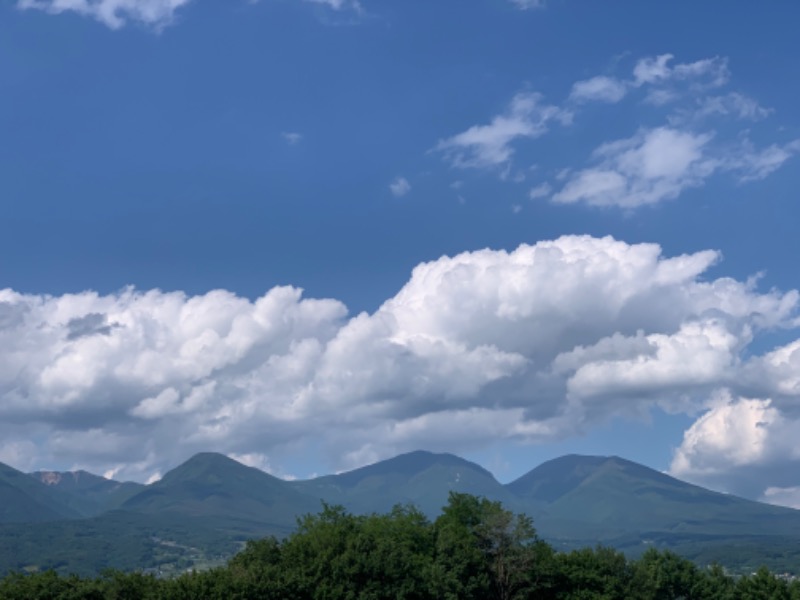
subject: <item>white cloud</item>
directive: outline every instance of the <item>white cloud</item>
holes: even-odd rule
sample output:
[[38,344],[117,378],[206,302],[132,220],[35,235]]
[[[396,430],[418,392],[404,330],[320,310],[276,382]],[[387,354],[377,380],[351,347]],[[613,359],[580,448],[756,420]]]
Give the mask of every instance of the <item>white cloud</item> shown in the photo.
[[509,0],[514,4],[521,10],[538,9],[544,8],[546,4],[545,0]]
[[351,9],[357,11],[362,11],[362,6],[358,0],[306,0],[304,1],[326,6],[333,10],[339,11],[347,9]]
[[121,28],[129,21],[136,22],[159,29],[164,27],[173,22],[176,12],[182,7],[189,4],[190,0],[17,0],[18,9],[37,9],[53,14],[58,14],[69,11],[93,18],[113,29]]
[[583,202],[595,206],[616,206],[626,208],[633,208],[675,198],[686,188],[699,186],[720,166],[718,161],[705,155],[705,147],[712,138],[707,134],[696,134],[667,127],[641,131],[633,137],[602,145],[593,154],[596,166],[572,174],[562,189],[553,196],[553,201],[559,203],[570,203]]
[[[144,480],[199,450],[217,450],[280,471],[281,457],[319,446],[340,468],[433,443],[455,452],[507,438],[536,443],[570,436],[618,414],[643,414],[656,405],[675,411],[697,411],[714,388],[748,389],[765,398],[775,390],[797,393],[796,354],[790,347],[745,360],[752,340],[765,328],[795,326],[798,293],[759,293],[752,282],[703,278],[719,256],[711,251],[666,258],[657,245],[630,245],[608,238],[570,236],[509,251],[480,250],[417,265],[404,287],[373,313],[348,317],[344,305],[334,300],[305,300],[297,288],[274,288],[253,302],[221,290],[193,297],[178,293],[126,290],[105,297],[90,292],[52,297],[0,292],[0,457],[30,456],[29,461],[54,467],[58,463]],[[694,465],[702,447],[687,442],[685,454]],[[783,411],[783,404],[753,404],[753,411]]]
[[276,469],[272,464],[268,456],[264,454],[255,452],[241,454],[235,453],[229,453],[228,457],[242,464],[258,469],[285,480],[294,480],[298,478],[291,474],[286,473],[280,469]]
[[670,54],[665,54],[655,57],[647,57],[638,61],[633,72],[635,84],[639,85],[661,81],[669,78],[670,74],[670,70],[667,64],[674,57]]
[[[750,141],[748,130],[732,130],[731,122],[746,120],[756,122],[769,116],[772,111],[762,106],[754,99],[738,91],[719,91],[731,81],[728,60],[723,57],[713,57],[686,63],[674,63],[671,53],[637,60],[630,78],[602,75],[575,82],[563,107],[544,104],[541,94],[530,92],[517,94],[505,112],[492,118],[488,124],[475,125],[456,135],[439,141],[434,149],[455,167],[491,169],[504,181],[519,183],[525,179],[524,171],[514,169],[515,152],[527,152],[522,140],[535,140],[549,131],[553,123],[569,124],[580,116],[584,104],[592,102],[614,105],[635,93],[646,102],[661,107],[663,125],[642,127],[633,135],[600,145],[592,152],[590,166],[582,169],[565,167],[555,179],[565,183],[551,197],[555,203],[583,203],[595,206],[614,206],[630,210],[676,198],[689,189],[703,186],[713,174],[726,173],[743,183],[766,178],[800,150],[800,141],[756,147]],[[551,195],[550,183],[543,183],[530,190],[531,199]],[[713,119],[718,128],[704,131],[702,126]]]
[[761,106],[756,100],[737,92],[731,92],[727,94],[719,96],[709,96],[700,100],[696,116],[700,117],[704,117],[716,114],[726,116],[733,116],[740,119],[758,120],[763,119],[770,115],[772,110]]
[[749,370],[748,375],[753,379],[752,384],[757,387],[768,391],[770,395],[791,397],[800,396],[800,340],[791,343],[773,350],[758,358],[751,361],[747,366]]
[[[173,23],[177,10],[188,4],[193,0],[17,0],[17,7],[22,10],[37,9],[53,14],[72,12],[93,18],[113,29],[119,29],[129,22],[141,23],[159,30]],[[352,10],[359,13],[364,10],[358,0],[304,0],[307,2],[324,6],[334,11]],[[296,140],[287,138],[290,143],[295,143],[300,140],[299,136]],[[283,136],[294,136],[299,134],[288,133]],[[252,4],[261,0],[250,0]]]
[[389,188],[393,196],[399,198],[404,196],[411,190],[411,186],[407,179],[403,177],[398,177],[389,184]]
[[789,507],[796,509],[800,509],[800,486],[783,488],[777,487],[768,487],[762,496],[761,501],[772,504]]
[[745,139],[739,151],[727,158],[726,167],[737,172],[740,182],[746,182],[764,179],[778,169],[789,159],[800,150],[800,139],[783,145],[774,144],[762,149],[756,149],[750,141]]
[[[715,88],[727,84],[730,75],[726,58],[716,57],[704,59],[691,63],[681,63],[673,66],[669,64],[675,56],[671,54],[663,54],[655,57],[647,57],[637,61],[633,73],[633,85],[640,86],[645,85],[660,86],[684,82],[690,83],[695,90]],[[655,104],[661,104],[664,100],[656,100]]]
[[529,198],[533,200],[549,196],[552,192],[552,187],[548,182],[544,182],[530,189],[529,194]]
[[582,202],[592,206],[613,206],[629,209],[655,204],[678,197],[685,189],[702,186],[715,173],[728,172],[744,183],[765,178],[779,168],[800,149],[800,141],[758,149],[746,138],[735,144],[712,145],[713,133],[696,133],[688,129],[665,126],[657,128],[641,130],[632,137],[601,145],[592,154],[594,166],[578,171],[570,172],[562,189],[552,196],[553,202],[568,204]]
[[[732,375],[731,370],[737,365],[737,358],[743,344],[748,341],[746,335],[730,331],[725,323],[709,318],[682,324],[679,330],[670,334],[658,333],[615,341],[636,342],[635,352],[630,352],[630,345],[621,355],[614,352],[608,357],[601,355],[577,368],[567,383],[568,393],[574,397],[587,398],[629,394],[632,389],[640,395],[649,389],[660,394],[670,391],[689,393],[701,391],[708,385],[717,385]],[[607,340],[601,340],[600,344],[605,347]]]
[[732,466],[756,464],[763,460],[768,451],[768,441],[770,430],[780,423],[780,413],[772,406],[770,400],[737,398],[732,398],[729,392],[723,391],[714,399],[712,407],[685,432],[681,446],[676,450],[671,467],[671,473],[677,476],[689,478],[706,475],[714,475],[726,471]]
[[752,398],[734,394],[723,388],[710,398],[708,410],[685,432],[681,445],[675,450],[671,467],[671,474],[688,480],[781,505],[794,506],[800,478],[797,474],[800,466],[800,453],[796,442],[800,435],[800,416],[797,411],[799,396],[796,389],[793,396]]
[[303,134],[296,132],[282,132],[281,135],[286,142],[290,145],[296,145],[300,143],[303,138]]
[[628,87],[625,83],[615,78],[604,76],[597,76],[590,79],[576,82],[573,86],[570,95],[570,100],[577,102],[596,101],[611,103],[616,103],[623,99],[627,93]]
[[640,88],[646,90],[645,98],[648,103],[658,106],[669,104],[688,94],[703,105],[700,109],[708,112],[741,113],[759,112],[760,108],[756,103],[742,94],[734,93],[723,96],[697,98],[707,91],[725,85],[730,77],[726,59],[718,57],[704,59],[691,63],[681,63],[671,66],[674,56],[670,54],[663,54],[658,56],[642,58],[636,62],[631,79],[623,79],[602,75],[579,81],[573,84],[569,100],[579,103],[595,101],[613,104],[619,102],[631,91]]
[[542,104],[542,97],[539,93],[518,93],[512,100],[508,109],[504,114],[494,117],[488,125],[475,125],[463,132],[449,138],[439,141],[434,150],[442,153],[456,168],[478,168],[501,167],[507,164],[513,155],[512,143],[521,139],[534,139],[546,133],[552,120],[567,125],[572,119],[572,112],[550,105]]

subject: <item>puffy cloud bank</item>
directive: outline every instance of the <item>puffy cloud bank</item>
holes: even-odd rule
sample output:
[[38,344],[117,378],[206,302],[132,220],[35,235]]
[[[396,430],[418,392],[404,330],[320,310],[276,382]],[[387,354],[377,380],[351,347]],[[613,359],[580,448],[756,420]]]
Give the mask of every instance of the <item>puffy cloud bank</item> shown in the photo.
[[[751,342],[770,330],[797,326],[798,292],[758,291],[754,282],[703,278],[720,257],[714,250],[666,258],[656,244],[631,245],[609,238],[570,236],[504,251],[479,250],[420,264],[400,291],[373,313],[351,316],[339,301],[306,299],[296,287],[277,287],[253,301],[219,289],[194,298],[178,292],[124,290],[104,297],[92,292],[51,297],[0,290],[0,459],[24,468],[66,464],[144,480],[199,449],[221,451],[280,469],[273,457],[297,450],[324,452],[335,458],[334,467],[347,467],[419,447],[461,451],[505,439],[536,443],[576,435],[616,415],[644,415],[653,407],[701,414],[675,455],[674,473],[697,478],[779,457],[797,423],[793,408],[800,393],[800,342],[752,357]],[[799,482],[770,482],[785,489]]]

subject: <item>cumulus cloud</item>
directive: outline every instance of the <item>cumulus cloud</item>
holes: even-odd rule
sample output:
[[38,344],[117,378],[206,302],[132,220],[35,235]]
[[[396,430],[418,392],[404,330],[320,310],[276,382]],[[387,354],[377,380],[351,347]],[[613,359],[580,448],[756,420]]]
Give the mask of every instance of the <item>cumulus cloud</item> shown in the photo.
[[411,189],[411,186],[407,179],[403,177],[398,177],[389,184],[389,188],[392,195],[398,198],[405,196]]
[[572,115],[570,111],[551,105],[543,104],[542,96],[536,93],[526,92],[517,94],[512,100],[506,112],[493,118],[488,125],[476,125],[456,135],[439,141],[434,150],[442,153],[453,166],[461,168],[476,168],[499,167],[507,164],[514,153],[512,145],[515,141],[522,139],[534,139],[541,136],[548,131],[551,122],[555,121],[565,125],[571,121]]
[[[753,339],[767,329],[796,326],[798,293],[758,292],[753,281],[705,280],[704,273],[720,259],[714,251],[665,258],[656,244],[631,245],[609,238],[570,236],[504,251],[481,250],[420,264],[400,291],[374,312],[351,316],[339,301],[306,299],[297,288],[279,287],[252,301],[219,289],[200,296],[128,289],[105,297],[91,292],[47,297],[0,290],[0,457],[15,458],[23,452],[40,466],[78,467],[146,481],[195,451],[216,450],[280,472],[281,457],[315,446],[334,458],[331,468],[344,468],[422,446],[457,452],[507,438],[533,443],[571,436],[615,415],[642,415],[657,405],[675,411],[701,411],[709,394],[719,389],[796,392],[796,352],[788,348],[745,359]],[[753,404],[759,421],[771,418],[775,405]],[[684,453],[694,465],[704,448],[692,441]],[[688,440],[706,440],[699,424]]]
[[797,498],[796,491],[800,480],[797,476],[800,459],[796,441],[800,435],[800,417],[797,413],[798,395],[778,397],[745,397],[723,388],[710,398],[709,407],[685,433],[681,445],[675,450],[670,470],[673,475],[696,482],[777,504],[793,506]]
[[768,450],[767,440],[771,431],[780,421],[780,415],[768,399],[732,398],[728,391],[723,391],[712,402],[712,407],[685,432],[681,446],[676,450],[671,469],[674,474],[686,477],[714,475],[727,471],[729,467],[758,463],[764,458]]
[[124,26],[129,21],[136,22],[159,29],[172,23],[178,10],[192,0],[17,0],[18,9],[37,9],[53,14],[59,14],[65,12],[74,12],[81,15],[93,18],[113,29],[118,29]]

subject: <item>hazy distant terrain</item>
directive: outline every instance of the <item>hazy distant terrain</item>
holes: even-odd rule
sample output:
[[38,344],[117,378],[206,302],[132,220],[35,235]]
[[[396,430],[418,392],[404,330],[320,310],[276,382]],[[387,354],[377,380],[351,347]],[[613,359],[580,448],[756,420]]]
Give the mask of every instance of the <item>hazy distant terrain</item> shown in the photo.
[[323,501],[359,514],[387,512],[394,504],[414,504],[430,518],[437,516],[452,490],[498,500],[509,510],[530,514],[540,535],[562,550],[605,543],[636,555],[651,547],[672,549],[702,563],[716,560],[736,569],[765,563],[777,570],[788,570],[800,553],[794,542],[800,534],[800,511],[750,501],[696,487],[621,458],[570,455],[544,463],[513,482],[502,486],[486,469],[456,456],[418,451],[402,455],[354,471],[302,481],[285,481],[219,454],[205,453],[196,455],[151,485],[115,482],[87,473],[23,473],[3,464],[0,471],[0,572],[54,568],[63,572],[94,573],[106,567],[173,571],[195,565],[217,564],[240,548],[246,539],[272,534],[282,537],[293,530],[298,516],[319,511]]

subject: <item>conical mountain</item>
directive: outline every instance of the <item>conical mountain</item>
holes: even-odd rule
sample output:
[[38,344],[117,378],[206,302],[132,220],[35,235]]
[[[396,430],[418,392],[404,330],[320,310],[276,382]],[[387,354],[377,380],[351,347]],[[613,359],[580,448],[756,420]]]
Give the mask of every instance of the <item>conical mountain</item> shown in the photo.
[[674,534],[733,535],[773,535],[800,534],[800,511],[760,503],[712,491],[678,480],[663,473],[618,457],[606,457],[570,455],[546,462],[508,485],[507,489],[530,506],[542,507],[543,512],[536,523],[540,532],[558,537],[607,540],[617,536],[663,532]]
[[341,504],[355,512],[385,512],[397,504],[412,504],[431,517],[437,515],[448,500],[450,491],[473,494],[500,501],[510,508],[514,508],[518,502],[488,471],[476,464],[451,454],[439,454],[423,451],[415,451],[341,474],[325,476],[306,481],[294,482],[296,489],[323,499],[327,502]]
[[38,522],[80,518],[80,513],[69,506],[59,494],[24,473],[0,462],[0,523]]
[[246,466],[221,454],[211,453],[200,453],[167,473],[161,480],[148,486],[122,504],[121,509],[138,513],[161,514],[169,513],[183,517],[203,517],[274,526],[276,531],[291,528],[299,514],[320,511],[320,502],[316,498],[304,495],[284,481],[255,468]]

